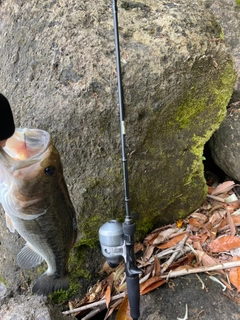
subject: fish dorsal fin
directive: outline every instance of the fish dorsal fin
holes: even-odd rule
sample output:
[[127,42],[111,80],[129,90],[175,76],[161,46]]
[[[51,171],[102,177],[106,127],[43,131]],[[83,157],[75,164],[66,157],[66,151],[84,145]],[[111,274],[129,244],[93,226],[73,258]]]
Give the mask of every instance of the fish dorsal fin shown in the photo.
[[26,244],[18,254],[17,257],[17,262],[18,266],[22,269],[30,269],[37,266],[38,265],[43,262],[44,259],[37,253],[33,250],[30,248],[29,244]]
[[5,214],[6,220],[6,225],[11,232],[14,233],[15,232],[15,228],[11,219],[9,216],[10,215]]

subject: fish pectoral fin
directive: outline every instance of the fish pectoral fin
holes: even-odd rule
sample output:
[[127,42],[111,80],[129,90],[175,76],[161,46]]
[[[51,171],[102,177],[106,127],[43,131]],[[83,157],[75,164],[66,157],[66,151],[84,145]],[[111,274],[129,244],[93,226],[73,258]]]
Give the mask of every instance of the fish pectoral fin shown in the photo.
[[15,232],[15,228],[11,219],[9,216],[10,215],[5,214],[6,220],[6,225],[11,232],[14,233]]
[[44,259],[36,252],[33,250],[31,248],[27,243],[18,254],[17,257],[17,262],[18,266],[22,269],[30,269],[37,266],[38,265],[43,262]]

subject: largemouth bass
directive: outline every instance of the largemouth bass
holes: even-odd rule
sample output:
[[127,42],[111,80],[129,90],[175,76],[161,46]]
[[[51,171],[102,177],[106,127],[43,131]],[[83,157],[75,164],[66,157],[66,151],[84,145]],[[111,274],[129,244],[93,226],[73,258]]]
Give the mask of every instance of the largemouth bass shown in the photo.
[[62,165],[59,154],[53,144],[49,134],[45,131],[36,129],[16,129],[14,135],[8,139],[4,148],[0,148],[0,201],[4,209],[6,216],[6,223],[11,232],[17,231],[25,240],[26,244],[17,256],[17,262],[20,268],[25,269],[29,269],[38,265],[44,260],[47,262],[48,267],[47,271],[38,278],[32,289],[33,293],[46,295],[60,289],[66,290],[69,286],[68,269],[68,264],[69,252],[76,240],[77,235],[76,214],[68,193],[67,187],[63,175]]

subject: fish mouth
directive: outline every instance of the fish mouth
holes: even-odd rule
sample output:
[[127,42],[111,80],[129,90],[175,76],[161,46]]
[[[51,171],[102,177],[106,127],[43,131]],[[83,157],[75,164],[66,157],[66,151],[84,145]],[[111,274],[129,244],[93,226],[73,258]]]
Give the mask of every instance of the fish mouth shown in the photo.
[[10,169],[14,170],[24,168],[41,160],[42,156],[48,148],[51,142],[50,134],[44,130],[36,129],[21,128],[17,128],[13,136],[8,139],[4,148],[0,149],[0,161],[2,165]]

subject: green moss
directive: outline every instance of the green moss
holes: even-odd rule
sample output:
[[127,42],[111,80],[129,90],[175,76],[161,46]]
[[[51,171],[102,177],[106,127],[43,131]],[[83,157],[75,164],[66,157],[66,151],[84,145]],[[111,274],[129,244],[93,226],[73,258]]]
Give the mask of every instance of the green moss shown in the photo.
[[68,301],[69,297],[69,293],[68,293],[69,291],[60,290],[55,292],[54,293],[49,295],[49,297],[52,301],[53,303],[57,304],[61,304],[67,301]]
[[179,125],[180,129],[184,129],[189,128],[190,124],[192,124],[192,122],[196,117],[198,115],[206,108],[206,103],[204,98],[199,99],[195,99],[194,97],[194,93],[193,92],[192,96],[188,97],[187,101],[181,106],[180,105],[176,114],[175,121],[177,121]]
[[236,5],[240,5],[240,0],[234,0],[236,1]]
[[121,8],[125,9],[126,10],[130,10],[130,5],[127,1],[123,1],[122,5],[121,3]]
[[[210,138],[213,132],[218,129],[226,114],[226,107],[228,103],[231,96],[232,90],[232,85],[229,85],[234,83],[236,76],[232,71],[232,62],[227,64],[227,65],[224,71],[219,79],[219,86],[214,85],[212,89],[215,99],[214,103],[217,107],[222,105],[222,107],[219,111],[217,116],[213,119],[218,121],[212,121],[211,126],[206,129],[204,136],[200,136],[194,135],[192,139],[193,143],[191,149],[191,153],[195,155],[197,159],[193,163],[192,171],[195,172],[194,169],[202,171],[202,161],[201,161],[203,154],[203,149],[205,144]],[[205,101],[204,105],[207,103]],[[197,101],[194,102],[197,104]],[[224,84],[225,86],[221,85]]]
[[220,40],[224,40],[224,34],[222,30],[219,36]]
[[5,280],[6,279],[1,276],[0,277],[0,282],[4,284],[6,287],[7,285],[7,281]]
[[[70,286],[68,290],[60,290],[53,293],[49,295],[49,297],[52,301],[52,302],[57,304],[61,304],[66,302],[76,295],[80,288],[79,279],[80,278],[76,278],[77,267],[75,272],[75,269],[74,272],[71,272],[70,277]],[[86,274],[84,274],[84,275],[87,280]]]
[[144,215],[140,222],[136,221],[136,236],[135,234],[136,241],[141,241],[148,232],[153,229],[154,224],[152,220],[153,219],[149,219],[148,215]]
[[221,25],[219,25],[221,30],[219,36],[220,40],[224,40],[224,33],[222,28]]
[[[38,266],[37,266],[35,270],[35,274],[38,278],[40,276],[46,271],[47,267],[47,263],[45,262],[42,263]],[[29,276],[31,273],[31,271],[26,271],[29,272]]]
[[70,286],[68,290],[60,290],[49,295],[49,298],[55,303],[60,304],[65,302],[77,295],[77,294],[81,289],[81,287],[80,280],[84,278],[86,281],[86,279],[90,280],[91,279],[91,275],[88,270],[84,269],[84,264],[86,257],[88,253],[88,248],[87,246],[79,245],[79,243],[71,250],[69,260]]

